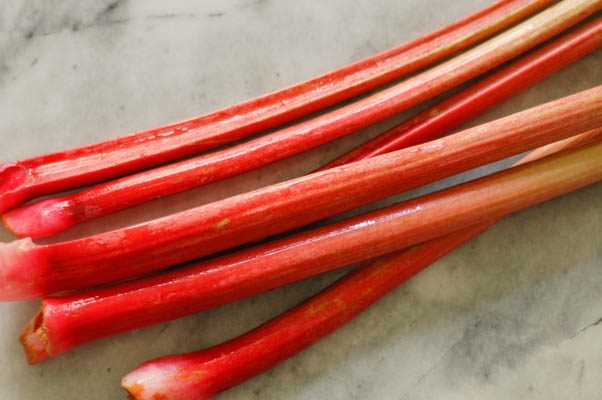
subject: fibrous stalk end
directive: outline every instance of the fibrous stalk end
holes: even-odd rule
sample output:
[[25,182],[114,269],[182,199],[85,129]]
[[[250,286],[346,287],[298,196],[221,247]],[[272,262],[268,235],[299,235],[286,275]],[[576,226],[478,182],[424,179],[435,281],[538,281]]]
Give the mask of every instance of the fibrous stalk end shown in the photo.
[[48,341],[46,335],[46,330],[44,326],[43,315],[41,310],[28,324],[22,332],[20,336],[20,341],[24,348],[28,362],[33,365],[41,362],[49,357],[48,346]]

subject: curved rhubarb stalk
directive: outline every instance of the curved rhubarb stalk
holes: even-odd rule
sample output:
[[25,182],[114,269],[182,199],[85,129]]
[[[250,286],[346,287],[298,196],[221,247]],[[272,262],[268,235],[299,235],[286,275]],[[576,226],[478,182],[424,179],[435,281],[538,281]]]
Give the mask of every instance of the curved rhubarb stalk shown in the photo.
[[[215,394],[253,377],[273,367],[304,349],[348,322],[386,294],[437,260],[485,230],[496,222],[486,222],[381,258],[352,272],[309,300],[245,334],[222,344],[193,353],[159,358],[145,363],[123,378],[122,384],[133,400],[149,400],[160,398],[175,400],[207,399]],[[536,158],[561,149],[576,146],[593,139],[601,140],[602,129],[533,152],[529,159]]]
[[[410,73],[426,67],[491,36],[554,2],[554,0],[501,0],[482,10],[444,28],[407,43],[299,84],[190,120],[91,145],[7,164],[0,165],[0,213],[35,197],[95,183],[171,161],[231,142],[283,124],[321,109],[333,105]],[[25,175],[9,187],[1,184],[12,176],[4,171],[19,168]]]
[[[505,67],[399,125],[382,134],[325,165],[317,170],[324,170],[356,161],[369,158],[425,142],[439,137],[515,94],[602,46],[602,16],[587,24],[522,57]],[[36,212],[32,210],[31,214],[39,218]]]
[[[122,381],[122,385],[129,395],[128,399],[137,400],[168,399],[173,400],[206,400],[218,393],[241,383],[274,367],[286,359],[295,355],[348,322],[388,292],[407,280],[412,276],[449,252],[449,245],[435,240],[412,248],[403,253],[403,257],[397,256],[383,257],[373,264],[357,269],[314,297],[261,326],[239,337],[219,345],[193,353],[162,357],[146,362],[125,376]],[[455,234],[446,238],[456,247],[472,237],[470,231],[462,231],[463,235]]]
[[[602,129],[598,129],[596,146],[523,166],[356,217],[298,234],[157,276],[68,296],[44,299],[41,313],[22,337],[30,362],[38,362],[50,355],[57,355],[76,345],[102,337],[188,315],[235,301],[321,273],[398,250],[508,213],[550,198],[602,178]],[[31,336],[46,344],[44,351],[39,351],[37,346],[28,346]]]
[[79,222],[98,217],[160,197],[186,190],[233,176],[315,147],[391,116],[469,80],[518,55],[601,7],[593,0],[576,0],[558,4],[488,41],[446,62],[392,87],[310,120],[230,148],[214,153],[147,171],[113,181],[64,197],[45,201],[7,215],[5,219],[6,225],[18,235],[37,237],[48,236]]
[[[81,288],[137,276],[294,228],[389,196],[407,190],[589,130],[602,126],[602,85],[450,136],[406,149],[280,183],[131,227],[68,242],[34,247],[19,256],[36,265],[43,265],[46,275],[36,276],[40,291],[17,290],[16,282],[6,281],[0,282],[0,300],[10,300],[32,297],[67,289]],[[0,246],[0,268],[11,268],[12,247]]]

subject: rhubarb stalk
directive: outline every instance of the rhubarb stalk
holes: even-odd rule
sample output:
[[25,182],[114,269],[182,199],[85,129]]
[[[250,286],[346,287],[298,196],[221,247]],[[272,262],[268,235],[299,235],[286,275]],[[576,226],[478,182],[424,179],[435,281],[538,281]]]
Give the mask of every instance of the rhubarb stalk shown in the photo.
[[318,274],[395,251],[482,222],[499,217],[578,188],[602,178],[602,129],[597,129],[593,145],[537,161],[389,207],[187,267],[156,276],[77,294],[44,299],[42,310],[21,336],[30,362],[34,363],[88,341],[195,313],[235,301]]
[[47,236],[61,231],[74,224],[104,215],[154,199],[204,185],[242,173],[320,145],[382,120],[440,94],[505,62],[558,33],[602,7],[602,0],[565,0],[513,28],[462,54],[394,86],[312,119],[235,146],[224,150],[143,172],[99,185],[75,194],[60,198],[43,201],[4,217],[6,225],[17,234],[35,237]]
[[216,111],[194,119],[95,144],[29,159],[0,165],[0,213],[36,197],[95,183],[178,159],[258,133],[343,101],[440,61],[495,34],[551,4],[555,0],[501,0],[482,10],[448,26],[420,38],[294,86]]
[[[145,363],[123,378],[122,384],[133,400],[150,400],[158,398],[166,398],[172,400],[196,400],[207,399],[215,394],[253,377],[267,370],[304,349],[348,322],[386,294],[437,260],[488,228],[493,222],[486,222],[381,258],[352,272],[309,300],[255,329],[241,336],[216,346],[193,353],[159,358]],[[572,147],[580,142],[601,135],[599,131],[590,135],[584,135],[533,152],[529,158],[535,158],[563,148]]]
[[29,238],[0,246],[0,300],[12,300],[34,297],[67,289],[75,289],[137,276],[294,228],[452,175],[602,126],[602,85],[438,140],[273,185],[131,227],[68,242],[46,245],[36,245]]
[[[587,24],[522,57],[505,67],[399,125],[382,134],[353,150],[341,156],[319,169],[323,170],[419,144],[439,137],[515,94],[602,46],[602,16]],[[30,210],[30,214],[36,214],[34,210]]]

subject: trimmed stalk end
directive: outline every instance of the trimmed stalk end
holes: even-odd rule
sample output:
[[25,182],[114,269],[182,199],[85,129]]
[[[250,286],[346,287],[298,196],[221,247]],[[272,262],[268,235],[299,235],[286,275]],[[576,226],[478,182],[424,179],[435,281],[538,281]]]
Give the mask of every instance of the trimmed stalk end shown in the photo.
[[[142,365],[125,376],[122,380],[122,386],[129,395],[128,399],[141,400],[152,400],[158,398],[176,398],[166,396],[165,390],[173,385],[173,377],[176,372],[173,368],[168,366],[165,368],[150,362]],[[165,397],[160,397],[162,395]]]
[[71,216],[69,210],[69,202],[64,200],[56,199],[48,199],[14,209],[3,215],[2,220],[7,229],[19,237],[30,237],[36,239],[54,235],[66,229],[75,224],[74,220]]
[[45,293],[48,266],[41,253],[37,251],[40,248],[28,238],[8,243],[0,243],[0,301],[11,301],[28,299],[40,296]]
[[206,372],[197,369],[193,362],[192,364],[178,356],[169,356],[146,362],[125,376],[122,380],[122,386],[132,400],[152,400],[159,399],[188,400],[205,400],[210,399],[212,394],[207,393],[207,387],[201,383]]
[[5,164],[0,164],[0,214],[21,204],[26,200],[26,186],[29,175],[28,169],[17,164],[9,163]]
[[33,319],[28,324],[22,332],[20,336],[20,341],[24,348],[26,354],[26,358],[29,363],[33,365],[43,361],[49,357],[48,346],[48,342],[46,334],[46,330],[43,323],[43,314],[40,310]]

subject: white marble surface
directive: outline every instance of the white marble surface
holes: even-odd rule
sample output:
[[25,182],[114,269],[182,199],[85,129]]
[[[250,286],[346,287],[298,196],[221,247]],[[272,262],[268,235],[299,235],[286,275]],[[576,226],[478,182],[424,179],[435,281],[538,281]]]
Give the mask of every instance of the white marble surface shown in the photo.
[[[207,0],[203,1],[121,0],[4,0],[0,6],[0,162],[82,144],[189,117],[305,79],[425,33],[489,3],[485,0],[328,0]],[[510,217],[403,286],[341,330],[273,370],[219,396],[223,399],[464,399],[468,398],[599,399],[602,392],[602,223],[602,184],[598,184]],[[313,293],[342,273],[337,272],[191,317],[87,345],[35,367],[26,365],[16,337],[38,303],[0,304],[0,399],[14,400],[123,399],[119,386],[121,376],[143,361],[164,354],[189,351],[214,344],[250,329]],[[60,236],[64,239],[162,215],[303,173],[395,122],[388,122],[293,158],[228,181],[152,203],[77,228]],[[602,83],[602,54],[600,50],[482,116],[473,125]],[[1,230],[0,239],[9,240],[10,236]],[[481,170],[453,180],[477,175]]]

